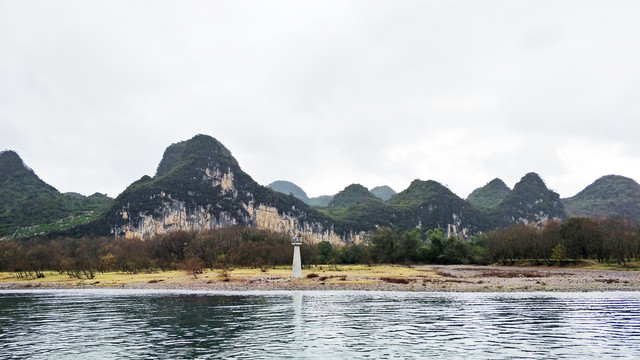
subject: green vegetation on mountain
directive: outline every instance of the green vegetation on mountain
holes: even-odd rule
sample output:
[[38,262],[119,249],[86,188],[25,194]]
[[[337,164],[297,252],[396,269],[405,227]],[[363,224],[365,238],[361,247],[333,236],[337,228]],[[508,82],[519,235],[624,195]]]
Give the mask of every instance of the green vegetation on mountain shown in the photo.
[[113,200],[113,199],[104,194],[99,193],[95,193],[89,196],[84,196],[80,194],[76,193],[64,193],[63,196],[67,205],[72,211],[77,212],[84,212],[88,211],[99,212],[106,210]]
[[382,186],[377,186],[370,190],[371,193],[377,197],[384,201],[388,200],[396,194],[396,191],[395,191],[390,187],[386,185]]
[[331,195],[321,195],[323,196],[314,197],[309,199],[309,205],[316,207],[327,207],[333,198],[335,196]]
[[[145,176],[131,185],[117,197],[114,204],[108,213],[107,220],[110,224],[121,224],[125,222],[120,213],[124,207],[131,218],[125,220],[137,223],[141,214],[145,214],[160,217],[165,203],[170,203],[175,200],[184,202],[187,208],[194,209],[202,206],[215,216],[223,212],[238,214],[243,214],[247,211],[241,207],[241,203],[250,201],[246,190],[255,187],[253,180],[245,173],[241,169],[229,150],[211,136],[198,135],[191,139],[169,146],[165,152],[165,156],[160,163],[156,176],[152,178]],[[213,179],[229,172],[233,173],[233,181],[238,190],[237,197],[233,194],[221,190],[221,184],[214,184]]]
[[111,199],[98,193],[88,197],[73,193],[62,194],[39,178],[33,171],[25,165],[17,153],[10,151],[0,152],[0,237],[28,237],[85,223],[97,218],[99,212],[103,210],[110,203]]
[[390,204],[397,208],[409,208],[419,206],[429,202],[443,202],[448,201],[457,202],[460,198],[444,186],[437,182],[432,180],[425,181],[417,179],[412,182],[408,188],[392,197],[388,202]]
[[186,140],[171,145],[165,149],[162,159],[158,166],[156,173],[157,177],[163,176],[175,168],[182,159],[182,155],[184,151],[187,144]]
[[557,218],[561,219],[565,217],[565,210],[558,194],[548,189],[537,173],[529,173],[524,176],[504,198],[497,208],[498,213],[501,218],[504,225],[515,223],[536,223],[540,224],[549,219]]
[[67,216],[70,211],[61,193],[43,181],[30,169],[24,165],[18,154],[12,151],[5,151],[0,154],[0,236],[12,235],[15,231],[22,227],[48,223]]
[[389,226],[393,225],[394,219],[393,208],[386,204],[374,195],[364,186],[357,184],[352,184],[334,196],[328,206],[321,210],[333,218],[344,222],[351,225],[355,229],[362,231],[366,231],[371,230],[380,225]]
[[[243,224],[251,219],[247,206],[252,203],[272,206],[278,209],[279,213],[288,213],[295,214],[299,220],[322,224],[328,228],[335,226],[336,232],[348,230],[339,224],[335,224],[325,215],[319,213],[294,196],[282,194],[271,189],[258,184],[242,170],[230,151],[214,138],[206,135],[198,135],[191,139],[169,146],[165,152],[155,177],[145,176],[132,184],[117,198],[108,212],[105,220],[112,227],[120,227],[130,223],[137,226],[142,216],[152,216],[157,219],[162,218],[164,209],[177,201],[183,203],[188,214],[203,209],[215,219],[221,220],[221,215],[230,216],[233,223]],[[228,182],[225,189],[223,182]]]
[[401,228],[410,229],[416,226],[420,226],[427,229],[444,228],[449,224],[454,224],[461,230],[466,227],[473,232],[488,229],[494,226],[493,219],[476,208],[471,204],[457,196],[446,187],[432,180],[425,181],[419,180],[414,180],[407,189],[395,195],[386,203],[396,209],[398,224]]
[[468,196],[467,201],[479,208],[484,209],[489,209],[497,207],[510,191],[511,189],[500,179],[496,178],[480,188],[476,189]]
[[335,195],[329,204],[330,208],[346,207],[357,204],[361,202],[372,201],[379,201],[379,199],[374,195],[365,187],[359,184],[353,184],[348,186],[342,191]]
[[597,180],[575,196],[562,200],[568,215],[574,217],[586,217],[590,218],[611,217],[627,218],[633,223],[640,224],[640,185],[632,179],[626,177],[613,175],[608,175]]
[[593,218],[610,217],[629,220],[633,224],[640,224],[640,185],[631,179],[612,175],[601,178],[572,198],[560,200],[558,194],[548,189],[536,173],[528,173],[511,190],[498,178],[469,194],[468,200],[462,199],[438,182],[416,180],[405,190],[397,194],[387,186],[376,187],[370,191],[362,185],[352,184],[334,196],[311,198],[297,185],[284,181],[277,181],[264,188],[242,170],[230,151],[215,139],[205,135],[198,135],[191,139],[171,145],[165,150],[154,177],[144,176],[132,184],[114,200],[98,193],[87,197],[76,193],[62,194],[36,176],[13,151],[0,152],[0,238],[46,236],[112,236],[114,230],[126,232],[127,227],[140,227],[143,217],[153,216],[156,220],[165,219],[168,211],[180,211],[180,217],[204,216],[221,226],[236,224],[250,225],[256,220],[252,207],[262,205],[275,208],[279,214],[294,217],[300,224],[322,232],[333,230],[338,236],[385,227],[400,231],[411,231],[416,227],[423,229],[443,229],[448,233],[467,235],[519,223],[541,224],[550,219],[563,219],[567,215]]

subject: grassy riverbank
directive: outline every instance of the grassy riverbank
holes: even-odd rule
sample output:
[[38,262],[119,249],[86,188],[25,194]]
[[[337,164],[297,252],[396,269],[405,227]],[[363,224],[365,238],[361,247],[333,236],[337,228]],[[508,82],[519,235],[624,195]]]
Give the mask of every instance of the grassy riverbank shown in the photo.
[[0,289],[23,288],[84,288],[88,287],[129,288],[201,289],[220,290],[379,290],[422,291],[585,291],[640,290],[640,272],[612,270],[611,268],[624,269],[635,269],[634,263],[626,268],[599,264],[580,264],[581,267],[568,266],[560,267],[536,266],[486,266],[452,265],[405,266],[387,265],[318,266],[303,271],[304,279],[291,279],[291,267],[281,267],[266,270],[246,268],[219,270],[207,270],[200,274],[194,274],[183,271],[161,271],[132,274],[115,272],[105,273],[96,273],[94,279],[80,279],[56,272],[45,272],[45,278],[35,279],[26,277],[17,279],[14,273],[0,273]]

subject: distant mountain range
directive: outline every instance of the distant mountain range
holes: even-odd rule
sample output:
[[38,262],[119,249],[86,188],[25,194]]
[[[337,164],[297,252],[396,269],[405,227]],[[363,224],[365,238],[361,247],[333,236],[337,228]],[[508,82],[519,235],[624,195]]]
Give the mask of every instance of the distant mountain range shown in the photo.
[[305,191],[301,188],[292,182],[279,180],[271,183],[267,187],[280,193],[291,195],[301,200],[307,204],[307,205],[324,207],[328,205],[333,198],[333,196],[324,196],[309,198]]
[[527,174],[511,189],[499,178],[472,192],[466,200],[461,198],[436,181],[414,180],[408,188],[398,193],[386,185],[370,189],[354,183],[337,194],[310,198],[302,188],[288,181],[276,181],[265,187],[258,184],[242,170],[230,151],[211,136],[198,135],[191,139],[174,144],[166,149],[154,176],[145,176],[128,187],[115,200],[97,193],[88,197],[73,193],[62,194],[44,182],[12,151],[0,152],[0,238],[47,236],[107,235],[111,236],[146,237],[177,230],[199,230],[239,224],[289,233],[300,233],[314,241],[327,240],[334,243],[358,241],[363,232],[382,226],[410,229],[416,226],[445,229],[449,234],[465,235],[515,223],[529,223],[540,224],[549,219],[571,216],[600,217],[624,217],[640,225],[640,185],[631,179],[614,175],[604,176],[573,197],[561,200],[558,194],[548,189],[540,177],[534,173]]
[[[311,206],[324,207],[329,206],[329,204],[333,199],[335,195],[325,195],[313,198],[309,198],[304,190],[297,185],[291,182],[282,180],[277,180],[266,186],[273,190],[285,194],[290,194]],[[370,190],[373,195],[385,201],[391,198],[391,197],[397,193],[390,187],[385,185],[376,187]]]

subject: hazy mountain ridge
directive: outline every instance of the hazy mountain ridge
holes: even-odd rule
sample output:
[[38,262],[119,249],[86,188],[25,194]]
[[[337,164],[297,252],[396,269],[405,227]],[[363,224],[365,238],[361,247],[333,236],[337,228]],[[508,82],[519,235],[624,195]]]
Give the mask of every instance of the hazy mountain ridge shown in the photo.
[[288,181],[279,180],[271,183],[266,186],[275,191],[285,194],[289,194],[301,200],[307,204],[310,204],[310,199],[304,190],[295,184]]
[[[325,195],[309,198],[305,191],[299,186],[292,182],[283,180],[277,180],[266,186],[283,194],[290,194],[307,203],[308,205],[320,207],[327,207],[333,199],[335,195]],[[397,193],[390,187],[386,185],[378,186],[368,191],[375,196],[384,201],[389,199]]]
[[326,207],[333,198],[333,195],[325,195],[317,197],[309,198],[305,191],[297,185],[289,181],[281,180],[277,180],[266,186],[278,192],[288,195],[290,194],[306,203],[311,206]]
[[[145,176],[133,183],[114,200],[98,193],[87,197],[74,193],[62,194],[39,178],[13,151],[0,152],[0,236],[32,236],[38,233],[66,235],[85,235],[146,236],[180,229],[195,230],[241,224],[283,231],[301,231],[319,239],[344,240],[380,225],[408,229],[418,226],[425,228],[444,228],[450,234],[468,234],[514,223],[541,223],[549,219],[571,216],[602,217],[625,217],[638,224],[640,211],[640,185],[632,179],[613,175],[602,177],[573,197],[561,200],[558,194],[548,189],[541,178],[535,173],[526,174],[511,190],[498,178],[473,191],[465,201],[436,181],[414,180],[408,188],[383,201],[394,190],[384,186],[370,190],[358,184],[350,185],[336,195],[309,199],[302,188],[286,181],[277,181],[264,188],[242,170],[230,151],[211,136],[198,135],[191,139],[171,145],[165,150],[154,177]],[[314,200],[324,203],[324,208],[312,208]],[[44,225],[58,222],[55,226]]]

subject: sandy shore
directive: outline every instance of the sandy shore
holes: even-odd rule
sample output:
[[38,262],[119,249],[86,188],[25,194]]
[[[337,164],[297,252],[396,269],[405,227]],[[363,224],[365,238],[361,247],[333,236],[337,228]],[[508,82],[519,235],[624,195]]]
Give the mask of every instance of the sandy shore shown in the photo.
[[17,281],[6,276],[0,280],[0,289],[51,288],[108,288],[153,289],[237,290],[357,290],[380,291],[435,291],[480,292],[553,291],[575,292],[596,291],[640,291],[640,272],[632,271],[596,270],[573,268],[451,265],[447,266],[430,265],[409,267],[393,266],[384,266],[361,269],[348,268],[324,269],[320,271],[304,271],[305,279],[290,279],[290,270],[270,271],[263,273],[252,271],[230,271],[226,274],[215,272],[202,274],[195,278],[183,272],[165,273],[155,273],[143,276],[122,274],[117,277],[98,276],[90,280],[46,281],[21,279]]

